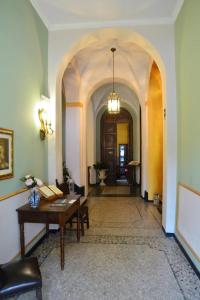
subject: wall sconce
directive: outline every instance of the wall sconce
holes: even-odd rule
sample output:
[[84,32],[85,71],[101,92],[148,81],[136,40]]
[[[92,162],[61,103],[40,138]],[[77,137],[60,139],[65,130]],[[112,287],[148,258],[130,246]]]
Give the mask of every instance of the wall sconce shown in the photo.
[[49,98],[46,97],[42,95],[41,98],[40,104],[40,108],[38,110],[38,115],[40,123],[40,139],[43,140],[44,140],[47,135],[52,135],[54,131],[53,130],[51,127],[50,115],[49,110],[50,107]]

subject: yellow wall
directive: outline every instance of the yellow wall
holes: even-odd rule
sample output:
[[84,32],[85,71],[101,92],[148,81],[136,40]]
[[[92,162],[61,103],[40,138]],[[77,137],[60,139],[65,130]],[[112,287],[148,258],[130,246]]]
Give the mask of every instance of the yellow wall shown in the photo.
[[162,194],[163,169],[163,121],[162,98],[162,84],[159,70],[156,64],[154,63],[151,71],[149,84],[148,99],[147,103],[148,119],[148,188],[149,200],[153,200],[153,194],[156,193]]
[[119,144],[128,144],[129,142],[129,132],[128,123],[117,123],[117,157],[119,157]]

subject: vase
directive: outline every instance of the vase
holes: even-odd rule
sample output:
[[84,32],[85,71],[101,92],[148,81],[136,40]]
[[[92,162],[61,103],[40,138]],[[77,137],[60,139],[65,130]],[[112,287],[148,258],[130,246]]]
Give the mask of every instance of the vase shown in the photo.
[[104,181],[105,180],[107,176],[106,173],[106,169],[101,169],[100,171],[99,169],[98,176],[100,180],[100,186],[105,186],[106,185]]
[[72,195],[74,195],[75,194],[74,189],[74,183],[72,179],[70,178],[68,181],[69,194]]
[[40,196],[37,190],[38,189],[34,189],[34,188],[30,190],[30,194],[28,198],[29,205],[33,208],[37,208],[39,205],[40,200]]

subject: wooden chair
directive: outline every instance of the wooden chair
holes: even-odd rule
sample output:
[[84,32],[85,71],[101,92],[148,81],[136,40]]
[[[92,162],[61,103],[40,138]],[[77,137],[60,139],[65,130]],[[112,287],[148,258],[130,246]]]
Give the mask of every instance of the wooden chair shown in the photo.
[[[81,228],[81,234],[84,235],[84,224],[86,224],[88,229],[89,227],[89,217],[88,206],[86,205],[87,199],[84,195],[85,191],[83,186],[81,187],[75,184],[75,191],[76,193],[81,195],[82,196],[80,199],[80,215],[79,213]],[[64,182],[65,183],[59,183],[57,179],[56,180],[56,185],[63,193],[65,195],[69,194],[68,184]],[[72,226],[72,224],[77,222],[77,214],[76,212],[68,222],[70,225],[71,228]]]
[[10,262],[6,264],[0,265],[0,299],[6,299],[14,296],[18,294],[25,293],[31,290],[36,290],[36,296],[38,300],[42,300],[42,280],[37,258],[26,258],[22,260],[14,262]]

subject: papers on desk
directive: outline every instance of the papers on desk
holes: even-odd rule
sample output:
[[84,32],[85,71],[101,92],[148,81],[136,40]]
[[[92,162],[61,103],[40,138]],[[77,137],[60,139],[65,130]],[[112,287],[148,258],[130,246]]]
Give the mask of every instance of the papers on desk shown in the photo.
[[53,206],[63,206],[69,203],[68,202],[66,199],[59,199],[55,201],[50,205]]
[[128,165],[133,166],[137,166],[141,163],[138,161],[130,161],[128,164]]
[[68,200],[66,199],[59,199],[55,201],[51,204],[52,207],[59,206],[65,206],[67,204],[72,204],[77,200],[75,199]]
[[73,204],[76,200],[74,199],[68,201],[69,204]]

